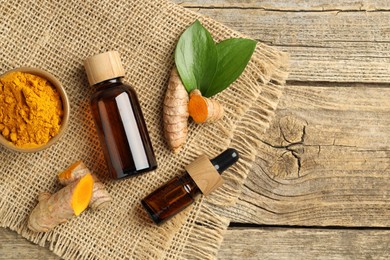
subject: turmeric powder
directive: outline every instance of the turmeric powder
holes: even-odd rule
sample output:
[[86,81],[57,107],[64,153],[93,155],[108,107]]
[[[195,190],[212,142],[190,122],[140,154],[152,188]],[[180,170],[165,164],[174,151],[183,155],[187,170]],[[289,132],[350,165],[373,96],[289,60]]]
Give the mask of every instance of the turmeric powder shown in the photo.
[[37,147],[45,144],[58,133],[60,128],[63,114],[62,102],[59,94],[49,81],[39,76],[22,72],[11,72],[0,78],[0,131],[2,135],[16,146],[24,148]]

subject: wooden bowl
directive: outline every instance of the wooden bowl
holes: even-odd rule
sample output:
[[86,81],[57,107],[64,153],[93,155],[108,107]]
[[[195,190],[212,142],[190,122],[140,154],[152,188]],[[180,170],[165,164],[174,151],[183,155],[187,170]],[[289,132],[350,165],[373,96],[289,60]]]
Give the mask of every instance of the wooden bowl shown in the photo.
[[41,69],[29,67],[21,67],[8,71],[0,76],[0,78],[11,72],[23,72],[39,76],[48,80],[56,89],[60,95],[62,103],[63,109],[63,115],[61,125],[58,133],[53,137],[45,144],[41,146],[29,148],[18,147],[11,142],[4,138],[2,134],[0,134],[0,144],[9,149],[13,151],[20,152],[24,152],[28,153],[37,152],[44,150],[48,148],[55,143],[62,137],[66,130],[68,125],[70,110],[69,100],[63,86],[59,80],[51,74]]

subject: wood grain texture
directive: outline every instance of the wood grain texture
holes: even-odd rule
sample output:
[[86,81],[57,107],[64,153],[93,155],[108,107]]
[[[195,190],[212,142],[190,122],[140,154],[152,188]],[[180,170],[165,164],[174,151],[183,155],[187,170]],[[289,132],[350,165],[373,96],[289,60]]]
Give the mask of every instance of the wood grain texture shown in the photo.
[[8,229],[0,228],[0,259],[9,260],[24,260],[31,259],[54,260],[58,260],[62,258],[60,258],[46,248],[36,245],[28,241],[16,233]]
[[376,86],[354,85],[341,85],[331,87],[315,86],[288,86],[279,105],[276,119],[267,134],[263,137],[256,164],[248,178],[238,205],[229,211],[228,216],[235,222],[281,225],[322,226],[348,226],[385,227],[390,226],[390,89]]
[[[390,2],[360,1],[355,2],[341,1],[342,8],[336,4],[333,8],[329,3],[326,11],[311,10],[299,11],[301,6],[308,6],[312,7],[324,5],[325,1],[315,1],[309,5],[306,1],[288,1],[288,5],[279,0],[274,3],[270,1],[249,1],[247,8],[239,8],[245,1],[229,1],[229,7],[213,9],[211,2],[220,3],[224,1],[194,1],[192,5],[198,5],[194,10],[217,20],[260,41],[277,47],[281,50],[289,52],[291,56],[291,72],[288,80],[303,81],[359,82],[390,83],[390,57],[389,53],[390,45],[390,15],[388,11]],[[250,7],[254,4],[266,4],[271,6],[264,9]],[[288,10],[280,9],[280,6],[291,5]],[[366,6],[361,11],[358,6]],[[184,6],[192,6],[183,2]],[[365,10],[376,10],[369,12]]]
[[[224,237],[224,241],[218,255],[218,259],[281,259],[322,259],[326,260],[333,259],[388,259],[390,255],[388,248],[390,245],[390,230],[353,230],[343,229],[339,230],[325,229],[255,228],[229,228]],[[47,249],[33,244],[8,229],[0,229],[0,259],[9,260],[25,260],[29,259],[56,260],[61,259]]]
[[292,259],[296,260],[303,259],[321,259],[325,260],[338,259],[342,260],[347,259],[359,260],[360,259],[389,259],[390,253],[388,249],[390,245],[390,230],[350,230],[308,229],[264,228],[232,228],[227,231],[224,242],[219,252],[218,258],[226,260],[231,259],[271,259],[280,260],[284,259],[288,260]]
[[386,11],[390,9],[390,2],[383,0],[366,0],[362,1],[344,0],[339,1],[317,0],[312,1],[300,0],[292,0],[288,1],[278,0],[275,1],[271,0],[202,0],[174,0],[176,3],[188,8],[220,8],[259,9],[278,11],[294,11],[298,12],[307,11],[379,11],[377,10]]
[[370,0],[359,1],[343,0],[338,1],[318,0],[311,1],[301,0],[258,0],[197,0],[191,1],[175,0],[173,1],[187,8],[220,8],[259,9],[279,11],[334,11],[338,10],[349,11],[377,11],[379,10],[386,11],[390,9],[390,2],[383,0],[374,1]]

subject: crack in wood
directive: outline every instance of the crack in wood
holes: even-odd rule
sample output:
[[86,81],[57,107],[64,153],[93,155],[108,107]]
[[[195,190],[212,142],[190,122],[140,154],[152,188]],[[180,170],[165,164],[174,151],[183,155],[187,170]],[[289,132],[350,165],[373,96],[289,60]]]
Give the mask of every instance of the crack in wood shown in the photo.
[[327,226],[313,225],[306,226],[302,225],[282,225],[260,224],[248,223],[234,222],[230,222],[229,227],[230,228],[257,228],[272,229],[276,228],[281,229],[310,229],[331,230],[386,230],[384,231],[390,230],[390,227],[366,226],[341,226],[331,225]]
[[[277,126],[279,131],[280,136],[286,145],[274,145],[263,139],[259,140],[269,146],[276,149],[285,149],[286,151],[279,156],[281,162],[279,166],[274,165],[276,172],[280,172],[280,167],[283,166],[284,168],[284,172],[289,175],[291,165],[288,162],[282,163],[286,160],[288,160],[287,153],[291,154],[295,158],[297,162],[296,166],[297,168],[296,172],[298,179],[301,175],[302,163],[302,159],[300,154],[305,151],[301,149],[304,145],[306,134],[306,127],[308,124],[307,120],[298,119],[292,116],[288,116],[280,119]],[[299,138],[299,140],[296,139]]]
[[366,89],[367,87],[372,88],[383,88],[388,89],[390,85],[390,83],[386,83],[364,82],[343,82],[321,81],[307,81],[291,80],[287,80],[285,85],[292,86],[296,86],[305,87],[310,86],[311,88],[320,87],[324,88],[325,87],[332,87],[332,88],[336,87],[353,88],[357,88]]
[[258,10],[268,12],[282,12],[286,13],[290,12],[297,13],[330,13],[334,12],[339,13],[344,13],[361,12],[365,13],[386,12],[390,12],[390,9],[382,8],[368,9],[370,8],[348,9],[335,8],[309,9],[299,9],[301,8],[294,9],[284,8],[282,9],[247,5],[248,6],[238,5],[193,5],[185,3],[178,3],[182,6],[189,9],[196,9],[198,10],[203,9],[226,10]]

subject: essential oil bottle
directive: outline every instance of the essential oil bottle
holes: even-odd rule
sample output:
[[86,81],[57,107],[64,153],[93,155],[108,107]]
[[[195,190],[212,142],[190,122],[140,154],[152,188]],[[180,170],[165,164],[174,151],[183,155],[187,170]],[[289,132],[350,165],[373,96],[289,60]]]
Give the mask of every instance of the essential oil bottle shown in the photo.
[[91,109],[100,142],[109,171],[111,177],[115,179],[120,179],[156,169],[157,164],[152,145],[136,93],[132,87],[122,83],[122,79],[125,74],[120,58],[119,53],[115,51],[110,51],[87,58],[84,62],[84,65],[90,85],[95,87],[96,91],[92,96],[90,101]]
[[186,173],[179,177],[175,177],[143,199],[141,202],[151,218],[157,224],[161,224],[183,210],[194,202],[197,196],[201,194],[208,195],[223,184],[223,180],[220,174],[229,167],[238,161],[239,155],[235,149],[229,148],[210,161],[204,154],[186,167]]

